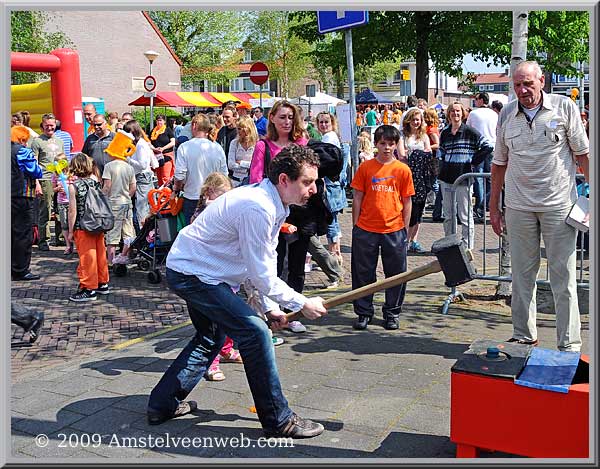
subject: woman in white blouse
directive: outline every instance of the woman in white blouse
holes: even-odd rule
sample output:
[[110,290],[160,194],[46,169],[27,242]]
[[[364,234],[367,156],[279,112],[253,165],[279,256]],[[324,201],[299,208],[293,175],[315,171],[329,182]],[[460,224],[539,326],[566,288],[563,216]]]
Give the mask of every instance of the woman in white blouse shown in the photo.
[[256,143],[258,140],[258,135],[255,124],[252,118],[248,116],[243,116],[238,119],[237,124],[237,137],[231,143],[228,156],[228,166],[230,173],[233,187],[239,186],[248,175],[251,162]]
[[136,150],[134,154],[126,160],[134,169],[136,181],[135,208],[136,217],[140,228],[149,214],[148,192],[153,188],[153,173],[151,165],[153,158],[155,159],[154,153],[150,144],[144,137],[144,133],[139,123],[135,120],[130,120],[125,123],[123,130],[133,135],[136,146]]

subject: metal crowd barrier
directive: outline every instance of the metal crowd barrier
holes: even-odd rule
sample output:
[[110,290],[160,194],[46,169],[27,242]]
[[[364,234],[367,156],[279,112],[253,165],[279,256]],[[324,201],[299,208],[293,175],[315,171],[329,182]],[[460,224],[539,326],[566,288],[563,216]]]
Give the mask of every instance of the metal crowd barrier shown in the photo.
[[[469,187],[469,191],[471,194],[473,184],[477,178],[483,179],[482,189],[483,207],[483,224],[481,261],[482,269],[481,273],[476,274],[475,279],[487,280],[501,282],[512,282],[511,276],[501,275],[501,267],[502,239],[492,232],[492,237],[497,237],[498,265],[497,273],[488,273],[488,261],[488,229],[489,224],[487,206],[487,181],[491,181],[491,173],[465,173],[456,179],[450,192],[452,201],[450,214],[444,214],[445,217],[449,217],[453,220],[451,234],[457,233],[458,225],[456,211],[456,187],[466,181]],[[578,279],[578,288],[589,289],[589,274],[585,275],[585,262],[584,247],[585,241],[583,232],[579,232],[580,243],[577,249],[578,257],[577,261]],[[442,305],[442,314],[447,314],[450,304],[456,301],[464,301],[464,296],[456,287],[452,287],[451,292]],[[545,277],[539,278],[540,274],[538,273],[537,285],[549,286],[549,267],[546,260]],[[473,206],[472,197],[468,199],[468,211],[472,214]],[[474,262],[478,261],[477,252],[473,252]],[[576,179],[583,179],[583,175],[578,174]],[[473,246],[477,240],[478,239],[473,239]],[[466,242],[470,246],[470,238]],[[475,228],[474,232],[476,237],[477,232]]]

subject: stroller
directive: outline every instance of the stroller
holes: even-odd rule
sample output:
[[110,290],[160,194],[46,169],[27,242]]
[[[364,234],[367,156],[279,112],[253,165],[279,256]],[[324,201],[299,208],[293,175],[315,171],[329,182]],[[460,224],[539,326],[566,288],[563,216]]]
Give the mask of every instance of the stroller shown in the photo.
[[[172,191],[170,187],[172,180],[157,189],[152,189],[148,194],[151,215],[147,217],[142,229],[130,245],[129,256],[130,264],[136,264],[140,270],[148,272],[148,282],[152,284],[159,284],[163,278],[159,267],[165,263],[170,248],[183,224],[180,215],[183,199],[181,198],[170,199]],[[118,276],[125,276],[127,272],[127,264],[115,264],[114,273]]]

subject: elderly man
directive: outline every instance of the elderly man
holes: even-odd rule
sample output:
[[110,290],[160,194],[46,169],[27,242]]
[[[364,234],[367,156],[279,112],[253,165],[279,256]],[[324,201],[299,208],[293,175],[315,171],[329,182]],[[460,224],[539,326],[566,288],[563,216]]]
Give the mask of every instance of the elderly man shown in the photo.
[[85,140],[82,152],[93,158],[96,163],[101,174],[103,173],[104,167],[110,160],[110,156],[105,151],[108,146],[116,134],[110,130],[104,114],[96,114],[91,121],[94,128],[94,133],[89,135]]
[[196,402],[184,400],[199,382],[219,352],[227,335],[238,343],[259,420],[267,437],[309,438],[322,434],[323,425],[300,417],[291,410],[281,388],[272,341],[266,322],[231,290],[249,279],[259,292],[261,308],[276,330],[287,326],[287,318],[277,305],[281,305],[293,311],[301,311],[306,317],[315,319],[327,313],[320,297],[308,298],[296,292],[277,277],[276,260],[279,231],[289,212],[290,204],[304,205],[315,191],[319,161],[311,149],[291,144],[282,150],[271,162],[268,176],[260,184],[241,187],[225,193],[208,206],[194,222],[180,231],[168,255],[166,277],[170,288],[185,300],[196,334],[167,370],[150,395],[147,414],[149,424],[156,425],[197,410]]
[[55,157],[60,153],[64,153],[64,145],[62,140],[55,135],[56,125],[56,117],[52,113],[43,114],[41,124],[42,134],[34,139],[30,147],[43,171],[42,179],[36,180],[36,194],[41,196],[39,207],[39,237],[38,248],[42,251],[49,251],[48,241],[51,235],[49,221],[51,217],[54,194],[52,183],[52,173],[47,167],[49,164],[54,163]]
[[[538,341],[536,325],[536,280],[540,264],[540,236],[543,236],[555,306],[558,349],[562,351],[581,351],[581,342],[576,273],[576,229],[564,222],[577,197],[575,178],[578,164],[589,181],[589,143],[575,103],[566,97],[543,92],[545,78],[539,65],[531,60],[517,65],[512,78],[517,99],[507,104],[500,113],[494,157],[492,163],[492,189],[490,201],[490,214],[492,226],[496,234],[500,235],[505,221],[510,244],[512,267],[512,312],[513,334],[509,341],[536,345]],[[505,205],[504,222],[500,212],[499,203],[503,186],[505,186]]]

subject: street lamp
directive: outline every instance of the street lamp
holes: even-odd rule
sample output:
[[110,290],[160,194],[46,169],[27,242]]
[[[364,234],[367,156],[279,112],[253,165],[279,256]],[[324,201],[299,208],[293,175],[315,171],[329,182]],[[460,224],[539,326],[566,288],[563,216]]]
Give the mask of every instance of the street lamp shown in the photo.
[[[155,59],[161,54],[153,50],[149,50],[145,52],[144,51],[144,55],[149,62],[149,75],[152,76],[152,64]],[[154,90],[150,96],[150,131],[154,124],[153,118],[154,118],[153,114],[154,96]]]

